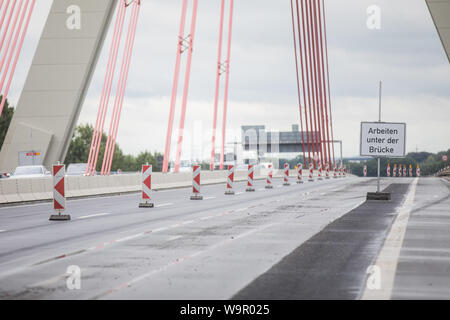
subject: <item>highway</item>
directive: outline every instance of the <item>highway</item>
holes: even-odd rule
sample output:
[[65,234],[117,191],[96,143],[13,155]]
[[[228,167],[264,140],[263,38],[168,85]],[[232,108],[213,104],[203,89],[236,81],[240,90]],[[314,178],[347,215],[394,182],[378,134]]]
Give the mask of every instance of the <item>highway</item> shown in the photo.
[[[437,178],[411,178],[383,179],[380,187],[393,193],[393,200],[388,203],[365,202],[366,193],[376,188],[376,179],[349,177],[296,184],[293,178],[290,186],[282,186],[282,179],[274,179],[274,190],[265,190],[263,181],[255,181],[256,193],[245,192],[245,183],[235,183],[236,196],[224,195],[225,185],[202,186],[203,201],[190,201],[191,188],[184,188],[152,192],[156,208],[138,209],[139,194],[69,200],[66,212],[73,217],[69,222],[47,221],[52,211],[50,203],[34,204],[0,208],[0,299],[328,299],[450,298],[450,237],[447,231],[450,223],[450,182]],[[382,267],[382,290],[367,290],[367,267],[374,264]],[[81,268],[81,289],[69,290],[66,284],[69,265]],[[389,240],[397,238],[398,254],[393,256]],[[394,260],[396,268],[390,272],[384,265],[392,265]]]

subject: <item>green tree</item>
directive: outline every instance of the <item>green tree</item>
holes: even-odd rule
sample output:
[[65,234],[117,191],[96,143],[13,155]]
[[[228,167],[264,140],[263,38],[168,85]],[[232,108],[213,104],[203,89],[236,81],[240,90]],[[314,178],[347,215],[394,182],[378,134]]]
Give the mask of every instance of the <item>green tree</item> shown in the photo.
[[[0,117],[0,150],[2,146],[12,119],[14,112],[14,108],[11,106],[9,106],[8,100],[6,100],[2,114]],[[0,96],[0,102],[2,97],[3,96]]]

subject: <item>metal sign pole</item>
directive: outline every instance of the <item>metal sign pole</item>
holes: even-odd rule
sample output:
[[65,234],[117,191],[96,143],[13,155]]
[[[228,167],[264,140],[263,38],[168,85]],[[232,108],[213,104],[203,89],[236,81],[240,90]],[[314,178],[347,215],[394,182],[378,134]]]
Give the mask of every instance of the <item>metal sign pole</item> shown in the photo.
[[[377,167],[377,193],[380,193],[380,159],[378,156]],[[379,122],[381,122],[381,105],[382,87],[382,83],[380,80],[379,87]]]

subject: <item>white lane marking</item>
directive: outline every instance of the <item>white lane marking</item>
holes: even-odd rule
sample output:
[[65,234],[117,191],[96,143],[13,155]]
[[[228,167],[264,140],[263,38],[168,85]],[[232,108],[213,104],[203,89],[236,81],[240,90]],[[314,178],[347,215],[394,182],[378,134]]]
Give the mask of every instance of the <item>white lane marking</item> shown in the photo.
[[151,232],[154,233],[155,233],[167,230],[170,228],[167,227],[163,227],[155,229]]
[[196,222],[193,220],[187,220],[189,221],[185,221],[181,223],[181,225],[185,225],[190,224]]
[[183,235],[177,235],[175,236],[170,237],[166,240],[169,241],[171,241],[176,240],[183,237],[181,236]]
[[118,239],[118,240],[115,241],[117,242],[122,242],[134,239],[145,235],[144,233],[141,233],[133,235]]
[[174,203],[165,203],[161,204],[155,205],[155,208],[164,207],[174,205]]
[[235,193],[235,195],[245,194],[243,193],[245,192],[239,192]]
[[7,231],[5,230],[0,230],[0,233],[5,232]]
[[247,207],[244,208],[236,209],[235,212],[240,212],[250,209]]
[[258,189],[258,191],[265,191],[267,189],[263,188],[259,188],[261,189]]
[[212,216],[208,216],[200,218],[200,220],[205,221],[203,220],[208,220],[214,217]]
[[415,178],[411,185],[406,198],[402,206],[397,211],[397,215],[381,250],[376,260],[375,264],[380,270],[380,280],[381,286],[379,290],[366,288],[361,298],[363,300],[386,300],[391,298],[394,281],[401,249],[408,224],[409,217],[412,210],[417,186],[418,178]]
[[113,213],[98,213],[100,214],[95,214],[82,216],[77,218],[78,219],[86,219],[96,217],[108,215],[110,215]]
[[282,188],[283,186],[282,185],[278,185],[277,188]]
[[209,200],[214,199],[217,197],[213,196],[211,197],[205,197],[204,200]]

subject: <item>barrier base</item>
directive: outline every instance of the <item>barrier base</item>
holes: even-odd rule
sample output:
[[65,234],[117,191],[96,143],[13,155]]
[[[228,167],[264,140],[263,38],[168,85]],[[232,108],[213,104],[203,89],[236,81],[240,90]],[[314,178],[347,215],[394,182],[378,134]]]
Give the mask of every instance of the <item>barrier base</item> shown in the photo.
[[139,208],[152,208],[154,207],[154,203],[148,202],[144,203],[139,203]]
[[289,182],[285,182],[284,184],[283,182],[283,186],[290,186],[290,183]]
[[366,200],[375,201],[390,201],[391,199],[391,195],[390,193],[376,192],[368,192],[367,195]]
[[335,179],[339,178],[337,176],[333,176],[334,180]]
[[191,196],[190,199],[191,200],[203,200],[203,196],[199,194],[195,194]]
[[325,179],[330,179],[330,177],[326,177]]
[[319,177],[318,180],[323,180],[323,178],[321,177]]
[[298,180],[297,183],[298,184],[302,184],[305,183],[301,180]]
[[267,185],[266,184],[265,189],[273,189],[273,185]]
[[255,190],[255,188],[250,187],[246,189],[246,192],[254,192]]
[[309,182],[314,182],[316,180],[312,179],[308,179]]
[[71,216],[69,215],[64,215],[58,214],[56,215],[51,215],[49,219],[51,221],[66,221],[71,220]]
[[225,195],[233,195],[236,193],[232,190],[226,190],[225,193]]

